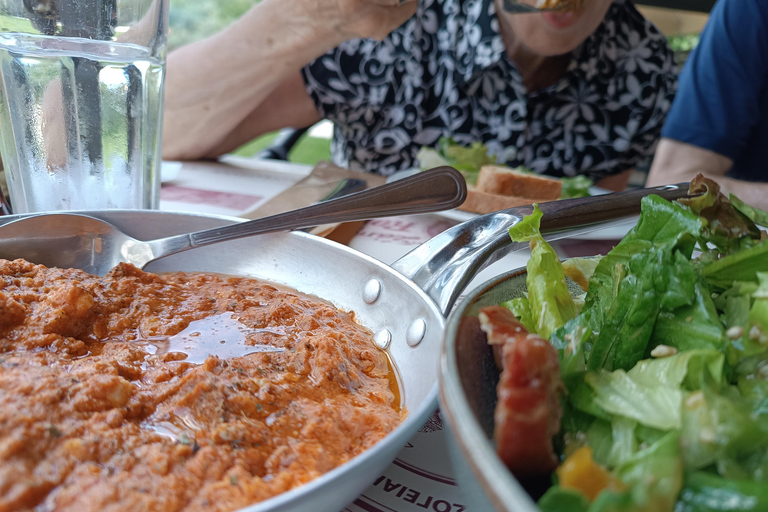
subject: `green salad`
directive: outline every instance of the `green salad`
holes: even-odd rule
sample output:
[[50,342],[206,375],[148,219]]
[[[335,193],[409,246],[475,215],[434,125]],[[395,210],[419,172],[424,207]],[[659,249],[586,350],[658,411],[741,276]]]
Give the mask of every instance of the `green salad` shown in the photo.
[[[437,149],[425,146],[421,148],[417,156],[422,171],[442,166],[451,166],[463,174],[467,183],[473,185],[477,182],[477,178],[481,168],[486,165],[497,165],[497,158],[489,153],[487,146],[479,142],[475,142],[468,146],[463,146],[447,136],[439,139]],[[562,182],[561,199],[581,197],[586,197],[590,195],[589,189],[595,183],[584,175],[560,178]],[[534,172],[529,169],[520,166],[513,169],[520,172]]]
[[[560,464],[553,477],[553,485],[538,503],[544,512],[645,511],[649,512],[768,511],[768,242],[756,224],[768,225],[768,214],[744,204],[735,197],[726,198],[714,182],[698,177],[690,186],[697,197],[672,203],[654,195],[644,198],[639,222],[614,249],[600,259],[567,262],[567,269],[539,233],[540,210],[509,230],[513,241],[531,241],[532,255],[527,267],[528,296],[505,304],[530,331],[545,336],[558,351],[563,384],[561,432],[554,441]],[[576,268],[589,283],[583,298],[572,299],[564,277]]]

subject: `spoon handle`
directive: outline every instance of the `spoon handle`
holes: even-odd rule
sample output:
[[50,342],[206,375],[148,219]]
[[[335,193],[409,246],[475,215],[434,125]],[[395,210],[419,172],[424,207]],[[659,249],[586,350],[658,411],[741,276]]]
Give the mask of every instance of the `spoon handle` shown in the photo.
[[[479,272],[511,251],[529,244],[514,244],[509,235],[509,228],[516,224],[533,211],[533,206],[527,205],[480,216],[448,229],[417,247],[391,265],[393,269],[412,280],[430,296],[445,314],[449,312],[461,292]],[[687,196],[689,183],[634,190],[598,196],[553,201],[539,204],[543,214],[540,231],[545,234],[560,232],[565,229],[591,225],[601,222],[639,214],[642,198],[651,194],[657,194],[669,200]]]
[[410,177],[347,196],[272,216],[232,225],[188,234],[191,248],[259,234],[304,228],[326,224],[345,222],[409,214],[436,212],[458,207],[466,199],[466,185],[462,174],[450,167],[439,167]]

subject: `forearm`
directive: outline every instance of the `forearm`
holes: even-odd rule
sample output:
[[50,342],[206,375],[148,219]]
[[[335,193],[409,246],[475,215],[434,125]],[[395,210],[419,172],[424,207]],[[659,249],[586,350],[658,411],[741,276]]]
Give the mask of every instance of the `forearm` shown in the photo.
[[698,173],[706,174],[718,180],[723,177],[729,171],[733,164],[731,159],[715,152],[689,144],[680,142],[674,139],[662,138],[659,143],[654,157],[647,182],[648,186],[655,186],[689,181]]
[[277,0],[264,0],[224,32],[175,51],[168,57],[165,101],[163,153],[166,159],[193,159],[203,156],[216,146],[288,76],[295,73],[312,60],[340,43],[338,34],[330,28],[318,28],[299,11],[304,2]]
[[743,201],[752,206],[768,211],[768,183],[744,181],[725,177],[707,176],[716,181],[721,187],[721,191],[726,195],[733,194]]
[[648,187],[690,181],[699,173],[717,182],[725,194],[733,193],[747,203],[762,209],[768,208],[768,183],[758,183],[734,179],[724,176],[734,164],[732,160],[720,154],[694,146],[669,139],[661,139],[651,169],[647,183]]

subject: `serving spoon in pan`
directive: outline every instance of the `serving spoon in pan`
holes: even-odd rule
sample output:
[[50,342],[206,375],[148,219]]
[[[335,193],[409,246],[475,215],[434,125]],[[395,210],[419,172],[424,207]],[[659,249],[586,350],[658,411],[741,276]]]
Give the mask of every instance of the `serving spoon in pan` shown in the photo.
[[0,258],[10,259],[21,258],[51,267],[78,268],[95,275],[104,275],[120,262],[130,263],[140,268],[157,259],[199,247],[254,235],[306,228],[320,225],[402,215],[436,212],[458,207],[466,199],[466,185],[462,174],[450,167],[440,167],[402,180],[306,207],[250,221],[212,229],[147,241],[141,241],[127,235],[108,222],[82,213],[54,213],[32,214],[0,226]]

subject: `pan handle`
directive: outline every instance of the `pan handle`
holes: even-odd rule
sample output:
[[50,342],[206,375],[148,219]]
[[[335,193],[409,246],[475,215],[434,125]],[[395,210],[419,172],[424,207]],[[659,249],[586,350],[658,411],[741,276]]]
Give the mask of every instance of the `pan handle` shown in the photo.
[[[453,227],[422,244],[392,264],[393,268],[420,286],[436,303],[445,316],[449,312],[459,295],[480,271],[512,251],[528,245],[512,243],[508,233],[509,229],[533,211],[532,205],[526,205],[480,216]],[[655,194],[669,200],[673,200],[688,196],[689,182],[679,184],[633,190],[605,195],[554,201],[538,204],[543,213],[541,224],[542,233],[548,235],[579,227],[584,227],[639,214],[642,197]]]

